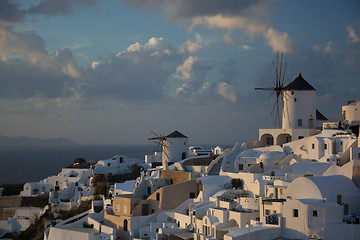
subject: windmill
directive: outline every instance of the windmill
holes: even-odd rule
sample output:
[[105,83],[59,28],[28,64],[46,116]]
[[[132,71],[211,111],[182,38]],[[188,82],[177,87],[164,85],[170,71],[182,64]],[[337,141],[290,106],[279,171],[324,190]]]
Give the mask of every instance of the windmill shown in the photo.
[[279,124],[280,126],[280,108],[283,108],[283,99],[287,97],[285,93],[285,76],[287,64],[286,62],[283,69],[283,53],[281,53],[280,59],[280,63],[279,60],[279,53],[277,53],[276,58],[276,63],[272,62],[274,70],[275,70],[275,81],[270,78],[270,79],[274,85],[274,87],[262,88],[255,88],[255,90],[263,90],[272,91],[269,97],[270,98],[275,92],[276,96],[276,100],[272,110],[271,115],[275,112],[275,125]]
[[168,162],[164,163],[164,153],[167,159],[169,159],[169,157],[167,153],[168,152],[164,150],[166,149],[167,151],[169,148],[170,147],[166,144],[169,143],[170,143],[166,138],[164,135],[159,135],[152,131],[150,132],[154,135],[156,136],[148,139],[149,141],[153,141],[157,144],[155,148],[154,152],[159,152],[159,148],[161,148],[161,153],[162,151],[161,157],[161,161],[163,165],[164,168],[167,168],[167,163]]

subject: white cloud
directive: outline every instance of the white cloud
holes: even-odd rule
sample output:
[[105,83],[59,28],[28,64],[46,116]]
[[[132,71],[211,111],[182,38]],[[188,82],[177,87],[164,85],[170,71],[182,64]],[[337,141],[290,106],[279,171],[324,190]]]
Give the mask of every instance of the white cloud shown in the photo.
[[98,61],[94,61],[91,63],[91,67],[94,71],[98,65],[102,63]]
[[183,44],[182,45],[180,49],[180,52],[183,53],[186,51],[190,52],[188,53],[193,53],[197,51],[198,51],[203,48],[204,41],[203,40],[200,34],[196,33],[195,34],[195,41],[194,41],[190,39],[188,40]]
[[127,52],[132,52],[139,51],[141,48],[141,46],[139,42],[135,42],[137,43],[131,45],[127,48]]
[[253,48],[247,45],[242,45],[241,44],[240,49],[247,51],[252,49]]
[[189,56],[184,62],[184,63],[176,68],[176,72],[174,76],[177,78],[184,80],[190,80],[192,76],[192,70],[194,63],[198,61],[198,58],[196,57]]
[[291,52],[291,41],[287,33],[282,33],[277,30],[273,28],[269,28],[264,36],[268,45],[271,47],[274,52],[282,52],[287,53]]
[[360,42],[360,38],[355,31],[353,27],[349,25],[350,26],[347,26],[348,38],[351,43],[356,43]]
[[227,33],[223,35],[222,40],[224,43],[230,45],[234,47],[236,42],[235,41],[231,35],[231,33]]
[[235,103],[237,100],[235,92],[233,88],[230,84],[223,82],[220,83],[219,82],[216,89],[218,94],[220,95],[225,99],[232,103]]

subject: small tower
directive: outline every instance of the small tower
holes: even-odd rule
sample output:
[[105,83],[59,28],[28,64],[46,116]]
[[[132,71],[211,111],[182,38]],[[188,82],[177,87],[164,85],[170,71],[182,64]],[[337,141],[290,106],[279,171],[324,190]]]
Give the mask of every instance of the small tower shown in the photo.
[[182,160],[188,157],[188,137],[177,131],[175,131],[164,137],[166,138],[165,139],[163,143],[162,151],[163,151],[162,155],[163,165],[165,169],[166,167],[168,162],[177,162]]
[[282,129],[316,129],[316,90],[304,79],[300,73],[298,77],[284,88],[283,107],[282,122]]

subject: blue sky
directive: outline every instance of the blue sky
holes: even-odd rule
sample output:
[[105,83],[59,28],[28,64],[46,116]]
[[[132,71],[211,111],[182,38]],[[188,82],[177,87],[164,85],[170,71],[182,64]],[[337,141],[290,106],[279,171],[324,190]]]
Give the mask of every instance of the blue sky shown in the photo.
[[144,144],[151,135],[151,130],[163,135],[177,130],[187,135],[193,144],[229,144],[257,139],[258,129],[274,127],[274,118],[270,113],[275,99],[269,97],[267,92],[256,92],[253,88],[271,86],[269,78],[274,75],[271,63],[278,51],[284,52],[288,68],[286,78],[290,82],[301,72],[304,78],[317,89],[317,108],[331,120],[339,120],[342,104],[360,97],[360,1],[300,1],[200,0],[196,1],[164,0],[88,0],[35,0],[31,1],[15,0],[1,0],[0,5],[0,135],[15,136],[28,136],[41,138],[66,137],[83,144]]

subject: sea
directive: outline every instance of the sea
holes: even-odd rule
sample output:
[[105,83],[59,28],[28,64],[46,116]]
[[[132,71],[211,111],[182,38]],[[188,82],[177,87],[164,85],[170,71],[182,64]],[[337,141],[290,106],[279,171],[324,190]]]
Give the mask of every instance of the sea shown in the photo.
[[[145,155],[152,155],[154,152],[155,146],[150,144],[148,145],[72,145],[60,146],[56,145],[38,146],[0,146],[0,185],[5,184],[17,184],[29,182],[37,182],[48,177],[48,176],[57,175],[62,169],[72,164],[75,158],[85,158],[85,161],[110,159],[115,155],[125,155],[129,157],[144,160]],[[200,145],[207,149],[217,146],[204,145]],[[225,148],[232,147],[231,145],[224,145]]]
[[154,150],[154,145],[71,145],[61,146],[55,145],[53,146],[0,146],[0,185],[5,184],[13,184],[39,181],[53,175],[57,175],[61,170],[63,168],[72,164],[75,158],[84,158],[87,162],[91,160],[102,160],[111,158],[115,155],[119,154],[129,156],[127,157],[143,160],[146,154],[153,154]]

